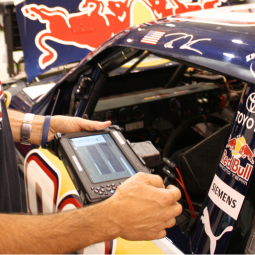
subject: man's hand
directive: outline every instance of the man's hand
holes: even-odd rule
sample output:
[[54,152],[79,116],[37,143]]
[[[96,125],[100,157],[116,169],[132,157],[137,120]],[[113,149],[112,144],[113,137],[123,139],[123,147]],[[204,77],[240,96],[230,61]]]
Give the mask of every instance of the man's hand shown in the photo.
[[65,212],[46,215],[38,215],[0,214],[0,230],[5,234],[0,236],[0,252],[6,254],[12,254],[18,252],[24,254],[32,254],[40,252],[42,254],[59,254],[72,253],[76,250],[86,247],[92,244],[114,239],[120,236],[126,239],[133,240],[150,240],[162,238],[166,235],[165,228],[172,227],[175,223],[175,217],[181,213],[182,209],[181,205],[176,202],[181,196],[180,190],[173,186],[170,186],[165,190],[162,179],[158,176],[142,173],[137,173],[119,186],[113,196],[102,202],[76,210],[72,210]]
[[103,130],[111,125],[111,121],[107,121],[103,122],[95,121],[88,120],[77,117],[61,116],[53,116],[51,119],[50,123],[50,127],[48,137],[48,141],[54,138],[54,134],[58,132],[62,132],[67,133],[85,131],[94,131]]
[[163,180],[160,176],[141,173],[137,173],[119,186],[117,189],[115,194],[110,198],[108,200],[115,209],[116,207],[116,213],[112,216],[115,221],[115,226],[119,228],[121,238],[122,237],[129,240],[150,240],[162,238],[166,236],[166,229],[174,226],[176,222],[175,217],[182,213],[182,206],[177,202],[181,197],[181,192],[177,187],[170,185],[165,189],[163,184]]
[[[105,129],[111,125],[111,121],[102,122],[96,121],[92,121],[84,119],[77,117],[62,116],[52,116],[50,122],[50,126],[48,136],[48,141],[54,138],[55,133],[60,132],[68,133],[72,132],[89,131],[96,131]],[[20,140],[20,132],[23,120],[25,113],[10,109],[8,109],[8,114],[11,126],[14,141],[19,142]],[[42,140],[43,127],[45,119],[45,116],[39,115],[35,115],[32,125],[32,131],[30,135],[30,141],[32,144],[36,144],[40,145]]]

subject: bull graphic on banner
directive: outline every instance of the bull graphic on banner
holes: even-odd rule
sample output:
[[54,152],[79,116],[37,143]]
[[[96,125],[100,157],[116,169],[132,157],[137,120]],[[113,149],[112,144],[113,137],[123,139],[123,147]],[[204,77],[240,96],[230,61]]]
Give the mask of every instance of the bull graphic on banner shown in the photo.
[[[183,12],[199,10],[221,6],[226,0],[199,0],[195,2],[188,0],[83,0],[78,3],[78,11],[72,12],[68,8],[64,8],[66,1],[61,1],[61,6],[49,7],[46,0],[26,0],[16,0],[16,5],[22,3],[21,11],[23,26],[27,26],[25,19],[39,22],[45,26],[45,29],[40,30],[36,33],[35,38],[31,38],[37,49],[41,52],[38,59],[39,68],[44,71],[50,67],[53,67],[60,54],[57,49],[50,45],[50,41],[60,44],[70,46],[74,46],[80,49],[86,50],[84,56],[99,46],[104,42],[122,30],[139,23],[157,19],[174,14],[178,14]],[[29,39],[27,38],[22,40],[22,47],[24,48],[23,44],[27,43]],[[27,27],[24,30],[28,37],[29,31]],[[66,56],[64,62],[61,62],[62,65],[68,63]],[[25,55],[26,70],[28,60]],[[72,59],[70,62],[81,60],[81,59]],[[135,11],[138,7],[140,12]]]

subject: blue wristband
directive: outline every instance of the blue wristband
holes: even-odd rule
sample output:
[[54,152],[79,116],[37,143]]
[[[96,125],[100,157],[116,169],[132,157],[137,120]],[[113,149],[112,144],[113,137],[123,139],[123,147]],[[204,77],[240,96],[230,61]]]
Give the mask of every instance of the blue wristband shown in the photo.
[[43,129],[43,132],[41,146],[42,148],[46,149],[46,143],[48,139],[48,134],[50,125],[50,121],[51,117],[50,115],[46,115],[45,118]]

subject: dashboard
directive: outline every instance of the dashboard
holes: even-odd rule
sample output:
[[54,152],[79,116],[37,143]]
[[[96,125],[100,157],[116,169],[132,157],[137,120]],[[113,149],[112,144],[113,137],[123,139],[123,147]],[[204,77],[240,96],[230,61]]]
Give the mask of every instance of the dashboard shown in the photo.
[[162,119],[166,120],[173,124],[180,122],[197,115],[209,114],[217,112],[220,101],[221,92],[219,87],[215,86],[213,83],[209,84],[203,83],[196,83],[198,84],[187,86],[181,86],[173,88],[158,88],[108,97],[101,98],[98,103],[91,119],[100,121],[111,120],[113,124],[117,124],[126,132],[133,131],[139,129],[146,128],[154,124],[155,120]]

